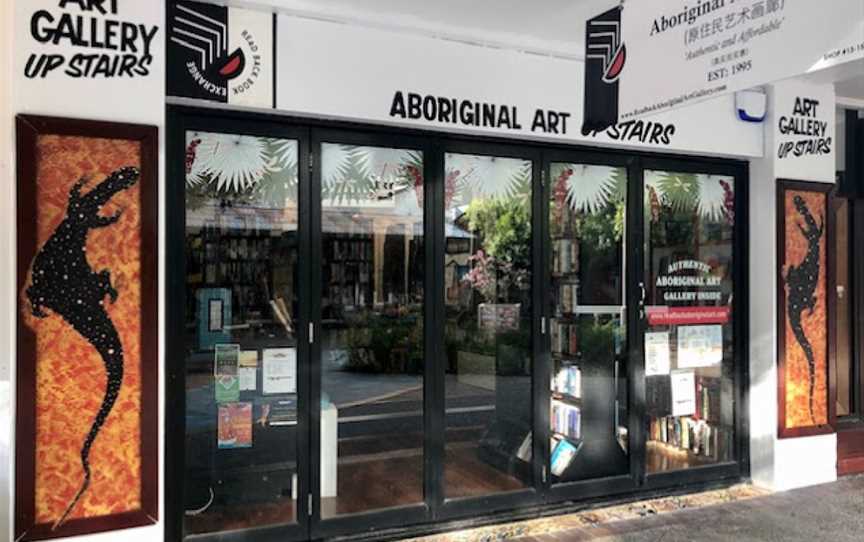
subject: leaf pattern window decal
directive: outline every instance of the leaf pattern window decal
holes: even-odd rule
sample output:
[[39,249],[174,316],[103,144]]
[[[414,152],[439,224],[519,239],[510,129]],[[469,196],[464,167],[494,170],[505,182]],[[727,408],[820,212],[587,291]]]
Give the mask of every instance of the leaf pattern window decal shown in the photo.
[[298,153],[298,143],[294,140],[235,134],[200,132],[187,132],[186,149],[186,180],[187,190],[212,196],[229,195],[244,195],[260,204],[267,203],[276,208],[281,208],[288,201],[296,201]]
[[676,211],[696,213],[701,218],[716,222],[724,221],[729,224],[734,224],[734,180],[730,177],[714,175],[694,174],[645,170],[646,188],[646,200],[650,203],[652,220],[656,221],[660,211],[664,207]]
[[[414,150],[325,143],[322,146],[322,201],[324,206],[392,206],[411,211],[423,205],[423,152]],[[410,199],[405,196],[410,193],[416,197]]]
[[477,197],[531,198],[532,163],[528,160],[477,155],[453,154],[447,153],[445,161],[446,165],[445,178],[445,208],[465,206]]

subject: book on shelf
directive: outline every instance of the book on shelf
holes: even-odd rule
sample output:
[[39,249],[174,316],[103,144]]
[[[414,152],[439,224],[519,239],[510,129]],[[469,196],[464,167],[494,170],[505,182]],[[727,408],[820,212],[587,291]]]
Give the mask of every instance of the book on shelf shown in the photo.
[[553,381],[553,390],[558,393],[567,395],[574,398],[581,398],[581,389],[582,385],[581,378],[581,369],[576,365],[569,365],[563,364],[558,370]]
[[553,244],[552,264],[553,274],[559,275],[579,272],[579,241],[575,239],[565,239],[557,239]]
[[671,417],[651,418],[649,428],[649,439],[676,448],[701,456],[717,460],[723,459],[723,450],[728,449],[731,433],[718,425],[712,424],[702,419],[696,419],[692,417]]
[[532,461],[533,453],[532,443],[533,439],[533,433],[529,431],[524,438],[517,451],[517,458],[525,462],[529,463]]
[[575,355],[578,353],[578,324],[573,324],[563,323],[557,320],[552,320],[550,326],[551,349],[553,353]]
[[577,440],[581,439],[581,410],[578,406],[556,400],[553,399],[551,408],[550,419],[552,431],[573,440]]
[[551,447],[550,469],[553,475],[560,476],[566,471],[581,448],[582,442],[572,443],[565,439],[552,438]]
[[717,425],[720,421],[720,409],[721,383],[719,378],[713,377],[696,376],[696,411],[694,418],[706,421]]
[[578,299],[579,285],[577,280],[575,283],[564,284],[560,286],[560,291],[559,306],[564,313],[575,313],[578,307]]

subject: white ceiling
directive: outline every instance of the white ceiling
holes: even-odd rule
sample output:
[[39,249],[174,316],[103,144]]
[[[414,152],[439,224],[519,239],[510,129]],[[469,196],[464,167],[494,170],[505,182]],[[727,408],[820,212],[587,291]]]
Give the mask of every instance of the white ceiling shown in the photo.
[[618,0],[245,0],[239,0],[239,4],[265,6],[291,14],[392,29],[533,52],[567,57],[580,58],[584,42],[584,21],[619,3]]
[[864,101],[864,74],[857,77],[843,81],[838,82],[836,85],[836,92],[839,97],[847,98],[853,100],[859,100]]

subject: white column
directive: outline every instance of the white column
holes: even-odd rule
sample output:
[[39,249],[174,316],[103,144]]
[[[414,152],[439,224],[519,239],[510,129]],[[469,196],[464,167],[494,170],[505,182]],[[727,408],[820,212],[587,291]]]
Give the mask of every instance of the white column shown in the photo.
[[776,316],[777,290],[776,259],[777,179],[800,180],[833,183],[835,179],[835,157],[833,152],[827,155],[779,156],[780,145],[796,138],[779,132],[780,117],[793,115],[796,97],[819,100],[818,118],[830,122],[827,137],[832,137],[832,148],[836,153],[835,120],[835,98],[833,85],[814,85],[801,78],[777,83],[769,89],[765,142],[765,158],[751,161],[750,206],[750,422],[751,470],[754,483],[772,489],[781,490],[836,481],[837,441],[835,434],[779,440],[777,433],[777,397],[778,393],[777,344],[778,323]]

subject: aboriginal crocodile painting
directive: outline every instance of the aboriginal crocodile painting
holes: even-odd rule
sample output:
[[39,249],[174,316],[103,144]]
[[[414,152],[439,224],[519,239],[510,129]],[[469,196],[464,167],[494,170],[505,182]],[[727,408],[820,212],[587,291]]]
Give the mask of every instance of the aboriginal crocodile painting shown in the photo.
[[781,310],[783,326],[781,330],[781,372],[784,409],[780,436],[787,430],[824,427],[829,424],[828,378],[829,342],[828,316],[829,312],[827,295],[829,283],[827,256],[829,217],[827,211],[828,196],[825,191],[783,190],[782,213],[783,240],[781,269],[778,279],[783,293]]
[[[147,509],[150,489],[145,489],[149,458],[144,438],[151,432],[142,410],[155,406],[148,393],[156,368],[143,331],[158,324],[143,308],[156,305],[151,284],[154,272],[148,253],[151,218],[141,199],[153,180],[142,177],[142,168],[147,168],[142,140],[75,135],[63,132],[32,134],[33,149],[19,151],[35,160],[18,171],[23,206],[32,208],[21,229],[32,227],[32,231],[19,233],[19,334],[23,347],[18,361],[23,376],[32,375],[32,407],[36,410],[32,426],[32,460],[23,460],[33,480],[20,480],[29,495],[16,512],[18,534],[32,540],[109,529],[113,521],[93,522],[102,518],[131,517]],[[40,125],[39,117],[29,122],[19,119],[19,135]],[[19,464],[18,475],[26,474]]]

